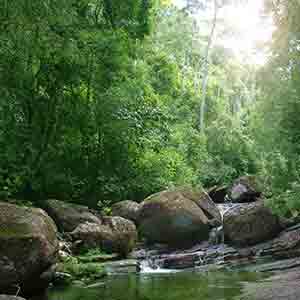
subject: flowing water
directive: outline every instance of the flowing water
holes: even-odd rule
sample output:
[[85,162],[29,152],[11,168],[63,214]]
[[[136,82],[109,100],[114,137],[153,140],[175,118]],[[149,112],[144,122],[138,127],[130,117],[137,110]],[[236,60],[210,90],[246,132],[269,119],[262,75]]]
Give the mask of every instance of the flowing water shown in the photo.
[[248,282],[253,282],[261,280],[263,275],[254,272],[220,271],[201,273],[194,271],[185,271],[176,273],[136,274],[117,276],[110,276],[101,285],[89,288],[86,287],[72,286],[62,289],[54,289],[49,291],[47,300],[172,300],[240,300],[243,287]]
[[[257,282],[268,276],[264,273],[240,271],[235,270],[225,271],[210,271],[200,272],[197,268],[187,271],[164,269],[150,256],[139,262],[139,274],[133,274],[113,275],[109,276],[102,282],[89,287],[77,286],[75,285],[60,289],[56,288],[50,289],[46,299],[49,300],[239,300],[244,299],[242,296],[244,287],[250,282]],[[222,245],[224,241],[223,224],[212,232],[211,239],[212,244]],[[227,211],[236,206],[231,203],[218,205],[222,218]]]
[[150,259],[146,259],[146,260],[141,261],[139,265],[140,270],[140,274],[149,274],[147,275],[154,274],[165,274],[174,273],[178,272],[178,270],[166,269],[160,267],[160,266]]
[[223,244],[224,242],[224,215],[229,211],[238,205],[233,203],[227,202],[228,203],[218,204],[217,205],[221,215],[221,219],[222,223],[221,226],[215,228],[211,230],[209,240],[210,244],[213,245]]

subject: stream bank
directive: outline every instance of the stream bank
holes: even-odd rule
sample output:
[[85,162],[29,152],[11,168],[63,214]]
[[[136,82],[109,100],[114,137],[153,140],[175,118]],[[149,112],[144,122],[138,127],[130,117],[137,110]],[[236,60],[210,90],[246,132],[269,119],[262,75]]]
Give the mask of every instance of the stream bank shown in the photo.
[[[126,201],[115,204],[112,208],[112,216],[105,216],[87,207],[55,200],[46,200],[42,209],[20,207],[0,201],[1,208],[0,217],[1,230],[0,239],[2,243],[0,247],[0,292],[16,294],[16,291],[28,298],[44,290],[50,284],[58,287],[66,284],[85,287],[98,287],[106,286],[108,281],[120,275],[130,278],[145,276],[165,275],[195,272],[205,277],[209,272],[224,274],[228,272],[243,272],[265,274],[269,272],[285,272],[300,266],[300,225],[294,220],[284,220],[273,214],[266,204],[263,193],[255,182],[255,178],[247,176],[237,179],[229,188],[214,188],[207,191],[189,187],[178,187],[152,195],[139,204],[132,201]],[[23,261],[30,263],[27,268]],[[19,253],[22,249],[22,261]]]

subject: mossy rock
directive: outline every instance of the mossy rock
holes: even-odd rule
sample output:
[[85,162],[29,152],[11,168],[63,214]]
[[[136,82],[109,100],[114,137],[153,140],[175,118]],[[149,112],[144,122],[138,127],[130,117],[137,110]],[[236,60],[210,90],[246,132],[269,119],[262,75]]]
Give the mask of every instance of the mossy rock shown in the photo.
[[0,290],[8,290],[13,286],[17,285],[24,289],[29,290],[35,287],[31,284],[35,281],[35,286],[40,275],[52,265],[56,261],[58,250],[57,229],[52,219],[41,209],[21,207],[4,202],[0,202]]
[[139,215],[139,211],[140,207],[139,203],[133,201],[127,200],[123,201],[122,201],[115,203],[112,207],[112,216],[118,216],[132,221],[136,224],[138,223]]
[[81,241],[80,248],[88,249],[99,248],[108,253],[117,253],[121,255],[119,256],[125,257],[131,252],[136,244],[138,236],[136,227],[134,223],[121,217],[103,217],[101,225],[87,222],[79,225],[74,231],[70,233],[71,238],[75,241]]
[[216,206],[210,198],[207,193],[200,189],[189,187],[180,187],[167,190],[152,195],[143,201],[141,205],[139,217],[139,229],[142,235],[150,242],[155,242],[164,243],[176,246],[183,246],[208,239],[210,225],[212,220],[217,220],[216,224],[221,222],[221,217],[219,211]]
[[49,215],[55,222],[61,232],[70,232],[74,230],[78,225],[82,223],[89,222],[99,224],[101,224],[101,218],[95,214],[92,210],[85,206],[80,205],[52,199],[44,201],[43,207]]
[[259,201],[252,203],[248,203],[236,204],[224,214],[224,234],[227,241],[237,245],[243,246],[252,245],[269,240],[276,236],[281,230],[279,219],[268,207],[266,207],[263,201]]

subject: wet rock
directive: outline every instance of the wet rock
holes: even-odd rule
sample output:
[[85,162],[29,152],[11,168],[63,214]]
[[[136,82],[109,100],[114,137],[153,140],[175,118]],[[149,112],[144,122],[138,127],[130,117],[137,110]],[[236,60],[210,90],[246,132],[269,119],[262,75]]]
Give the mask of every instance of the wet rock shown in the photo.
[[271,272],[288,270],[292,269],[296,267],[300,267],[300,259],[298,258],[294,258],[292,259],[276,260],[272,259],[272,261],[264,263],[259,264],[255,264],[252,266],[248,267],[248,269],[246,269],[250,271],[261,272]]
[[135,259],[142,260],[152,256],[158,256],[161,254],[171,253],[169,248],[168,245],[164,244],[153,244],[149,245],[145,244],[143,244],[138,246],[140,247],[135,249],[130,253],[130,258]]
[[55,272],[54,276],[52,280],[52,283],[55,285],[68,285],[72,283],[72,280],[73,278],[71,274],[64,272]]
[[196,266],[197,262],[199,262],[199,253],[189,253],[187,254],[177,254],[166,256],[165,258],[161,258],[155,262],[160,266],[160,267],[168,269],[181,269],[192,268]]
[[104,263],[103,266],[107,274],[111,275],[118,274],[124,274],[137,273],[138,269],[138,264],[137,260],[131,259],[126,259],[128,260],[123,260],[112,262]]
[[136,202],[128,200],[126,200],[114,204],[112,207],[112,216],[117,216],[122,217],[126,219],[130,220],[137,224],[139,215],[139,211],[140,205]]
[[279,274],[271,277],[266,280],[255,283],[249,283],[245,286],[243,295],[239,298],[242,300],[253,300],[251,299],[260,300],[296,300],[300,299],[300,287],[299,283],[300,277],[300,269],[296,268],[287,272],[282,272]]
[[259,183],[258,182],[257,178],[253,176],[244,176],[234,181],[234,182],[228,191],[228,196],[230,200],[234,203],[254,202],[255,201],[261,196],[262,192],[262,190]]
[[71,203],[69,203],[53,199],[45,201],[45,202],[43,207],[50,217],[52,217],[61,232],[70,232],[74,230],[80,223],[88,222],[97,224],[101,224],[101,218],[93,213],[88,207]]
[[100,248],[105,251],[111,253],[115,252],[119,253],[123,256],[127,256],[129,252],[133,249],[137,241],[137,232],[136,227],[133,222],[120,217],[104,217],[101,225],[87,222],[79,225],[75,230],[70,233],[71,236],[74,241],[79,241],[82,243],[78,243],[80,248],[83,247],[86,249],[93,248]]
[[[214,246],[210,246],[207,242],[203,242],[183,250],[177,250],[166,247],[157,247],[159,248],[148,247],[142,248],[132,253],[132,257],[139,259],[142,272],[145,265],[147,269],[160,269],[160,268],[172,270],[190,268],[195,267],[202,270],[214,269],[241,268],[251,271],[264,271],[285,270],[299,265],[300,247],[300,227],[293,226],[272,240],[249,247],[238,247],[222,244]],[[274,258],[294,258],[277,261],[274,261]]]
[[47,270],[41,274],[40,278],[40,282],[49,283],[51,282],[52,284],[57,285],[66,285],[71,283],[72,279],[72,275],[68,274],[69,273],[57,271],[58,268],[59,270],[58,263],[57,265],[53,265]]
[[219,211],[208,195],[204,192],[195,190],[191,188],[177,188],[175,189],[167,190],[153,195],[144,200],[141,205],[140,212],[139,228],[143,236],[150,242],[165,243],[171,245],[183,246],[186,244],[208,239],[209,229],[209,221],[215,218],[221,219]]
[[281,228],[278,217],[273,214],[269,208],[264,205],[263,201],[258,201],[253,203],[236,205],[230,209],[226,211],[223,217],[224,221],[224,228],[225,240],[227,240],[234,244],[242,246],[249,245],[253,245],[264,241],[269,240],[275,236],[280,232]]
[[284,258],[285,257],[289,258],[290,257],[297,256],[300,250],[300,228],[296,226],[297,227],[287,229],[286,231],[281,232],[279,236],[267,242],[253,246],[252,249],[258,254],[262,256],[270,255]]
[[42,283],[40,279],[41,274],[56,262],[59,247],[57,237],[57,230],[53,221],[43,210],[34,208],[19,207],[8,203],[0,202],[0,290],[4,291],[10,289],[11,286],[14,291],[16,286],[20,286],[22,290],[30,292],[38,287],[42,287]]
[[294,225],[298,223],[299,222],[295,222],[295,220],[286,218],[284,217],[279,216],[279,219],[280,225],[283,230],[293,226]]
[[226,186],[215,186],[207,190],[207,192],[210,197],[213,201],[215,203],[222,203],[226,202],[226,198],[228,187]]

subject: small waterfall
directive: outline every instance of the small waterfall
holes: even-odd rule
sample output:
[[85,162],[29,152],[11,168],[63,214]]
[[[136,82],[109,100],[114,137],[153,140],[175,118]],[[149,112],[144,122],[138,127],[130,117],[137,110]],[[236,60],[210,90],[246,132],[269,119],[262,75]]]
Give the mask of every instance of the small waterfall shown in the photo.
[[152,257],[151,256],[147,256],[144,260],[141,260],[138,264],[138,268],[140,273],[145,274],[154,274],[167,273],[171,273],[178,272],[178,270],[170,269],[166,269],[161,267],[157,261]]
[[224,239],[223,224],[219,226],[215,228],[214,228],[210,231],[209,238],[209,244],[211,245],[215,245],[224,244]]
[[222,221],[223,223],[223,218],[226,213],[230,210],[239,205],[240,204],[236,203],[226,202],[228,203],[216,204],[219,210],[221,215]]
[[[224,263],[227,247],[224,242],[224,216],[229,210],[234,208],[238,204],[228,203],[217,205],[221,215],[221,225],[210,230],[209,245],[214,247],[207,246],[207,242],[201,245],[199,244],[197,245],[198,249],[194,247],[188,251],[184,251],[181,253],[161,255],[151,255],[149,251],[142,261],[140,261],[138,266],[139,272],[143,274],[147,274],[168,273],[178,272],[183,269],[197,267],[211,263],[213,260],[213,263],[219,262]],[[198,257],[194,261],[194,257],[190,259],[186,257],[197,253],[198,250]],[[176,268],[178,265],[178,269],[170,269],[167,267],[171,267]]]
[[171,273],[178,272],[178,270],[170,269],[166,269],[162,268],[159,266],[155,264],[152,264],[152,262],[146,259],[139,262],[139,272],[142,274],[156,274],[167,273]]
[[221,216],[221,222],[222,222],[220,226],[212,229],[210,233],[209,239],[209,243],[212,245],[217,245],[224,244],[224,216],[228,211],[236,206],[236,204],[232,203],[225,203],[221,204],[217,204],[217,206],[220,212]]

